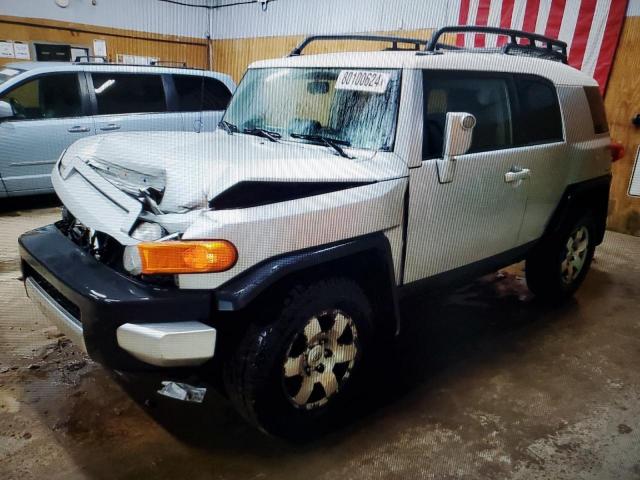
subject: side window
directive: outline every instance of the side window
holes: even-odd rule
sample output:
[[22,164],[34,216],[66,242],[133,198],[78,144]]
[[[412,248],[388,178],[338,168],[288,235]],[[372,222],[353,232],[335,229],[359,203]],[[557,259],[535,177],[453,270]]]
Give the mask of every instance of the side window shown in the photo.
[[584,87],[584,91],[588,102],[592,118],[595,133],[598,134],[607,133],[609,130],[607,119],[602,97],[598,88],[599,87]]
[[458,72],[452,73],[445,73],[424,71],[423,75],[424,95],[425,102],[424,119],[423,159],[442,157],[446,117],[446,112],[468,112],[476,117],[477,123],[474,130],[472,143],[469,153],[481,152],[512,147],[511,107],[509,101],[508,83],[506,79],[462,74]]
[[145,74],[92,73],[92,81],[97,103],[97,111],[98,115],[161,112],[166,111],[166,103],[161,75]]
[[227,87],[219,80],[208,77],[204,77],[185,75],[173,75],[174,83],[178,100],[179,110],[184,111],[215,110],[225,110],[231,98],[231,94]]
[[563,135],[561,114],[556,92],[554,86],[546,81],[523,77],[516,77],[515,81],[519,110],[519,118],[515,128],[515,144],[519,146],[562,141]]
[[48,75],[29,81],[16,87],[3,95],[0,99],[11,104],[15,113],[13,120],[30,120],[72,117],[83,115],[81,96],[77,73],[72,73],[64,74]]

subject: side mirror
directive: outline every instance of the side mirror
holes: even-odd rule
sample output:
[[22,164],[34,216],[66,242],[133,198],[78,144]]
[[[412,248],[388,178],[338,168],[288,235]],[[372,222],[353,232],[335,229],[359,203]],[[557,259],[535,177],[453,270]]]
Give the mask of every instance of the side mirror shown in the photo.
[[14,117],[15,113],[10,103],[9,103],[5,101],[0,101],[0,121],[10,118]]
[[473,130],[476,124],[476,119],[472,114],[463,112],[449,112],[446,116],[446,120],[443,147],[443,158],[437,161],[438,174],[440,183],[449,183],[454,179],[456,160],[457,156],[465,154],[469,149],[471,145],[473,134]]

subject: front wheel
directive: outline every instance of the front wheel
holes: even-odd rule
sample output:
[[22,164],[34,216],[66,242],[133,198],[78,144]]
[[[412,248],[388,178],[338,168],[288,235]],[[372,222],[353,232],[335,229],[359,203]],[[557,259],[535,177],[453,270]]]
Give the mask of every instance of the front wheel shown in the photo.
[[551,300],[561,300],[573,294],[583,282],[590,267],[595,250],[595,230],[592,216],[588,214],[583,216],[577,221],[571,223],[552,238],[543,241],[526,260],[526,275],[527,283],[531,291],[541,298]]
[[252,324],[242,340],[236,352],[225,364],[225,384],[231,400],[243,416],[267,433],[292,438],[310,438],[321,434],[337,420],[357,388],[361,372],[367,359],[371,355],[372,311],[369,300],[357,283],[345,278],[334,278],[296,287],[289,292],[280,306],[276,305],[274,319]]

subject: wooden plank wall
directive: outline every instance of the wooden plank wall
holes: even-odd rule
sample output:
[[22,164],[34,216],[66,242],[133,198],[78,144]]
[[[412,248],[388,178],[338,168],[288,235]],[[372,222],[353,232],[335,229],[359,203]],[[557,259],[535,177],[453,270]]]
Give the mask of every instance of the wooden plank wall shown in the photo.
[[[106,41],[108,57],[110,61],[116,61],[116,54],[125,54],[156,57],[162,60],[186,62],[189,67],[208,68],[208,56],[207,41],[203,39],[180,37],[101,27],[74,23],[5,16],[0,16],[0,39],[27,42],[37,41],[85,46],[92,49],[93,39],[102,39]],[[17,61],[14,59],[0,58],[0,66]]]
[[627,17],[623,29],[605,98],[605,102],[612,138],[624,144],[627,155],[613,165],[613,180],[610,201],[608,227],[613,230],[640,236],[640,198],[628,196],[630,179],[637,150],[640,144],[640,128],[631,124],[631,119],[640,112],[640,17]]
[[[609,84],[605,99],[605,103],[612,137],[625,145],[626,153],[625,157],[614,165],[612,190],[610,200],[608,227],[613,230],[634,235],[640,236],[640,199],[628,196],[628,188],[636,152],[640,143],[640,128],[631,125],[631,118],[640,112],[640,31],[640,17],[627,17],[624,25]],[[230,74],[238,82],[249,64],[257,60],[286,56],[305,36],[283,36],[278,37],[214,40],[213,45],[214,69]],[[307,53],[316,53],[336,51],[348,51],[354,48],[354,42],[323,42],[309,48]],[[428,38],[432,30],[423,29],[413,31],[383,32],[387,34],[409,37]],[[362,49],[380,50],[384,44],[367,43],[357,48]]]

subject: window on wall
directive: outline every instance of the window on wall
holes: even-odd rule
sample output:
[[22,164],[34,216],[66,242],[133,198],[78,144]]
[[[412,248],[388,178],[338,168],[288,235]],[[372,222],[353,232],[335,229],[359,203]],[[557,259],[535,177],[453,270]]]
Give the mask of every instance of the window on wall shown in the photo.
[[4,95],[0,99],[11,104],[15,113],[13,120],[31,120],[80,116],[83,114],[81,97],[77,73],[64,74],[48,75],[29,81],[14,88]]
[[519,117],[516,123],[515,136],[515,144],[520,146],[562,141],[563,137],[561,114],[556,91],[552,84],[541,79],[525,77],[516,77],[515,81],[519,111]]
[[598,134],[607,133],[609,130],[607,119],[602,97],[600,93],[599,88],[594,86],[595,87],[584,87],[584,91],[588,102],[592,118],[595,133]]
[[447,112],[465,112],[473,114],[476,118],[476,124],[469,153],[480,152],[508,148],[513,146],[511,114],[511,107],[509,99],[508,80],[504,78],[490,78],[485,76],[463,75],[458,72],[438,72],[424,71],[423,75],[425,107],[424,115],[423,158],[440,158],[443,154],[443,144]]
[[231,94],[228,88],[219,80],[207,77],[203,77],[184,75],[173,75],[173,78],[180,111],[195,111],[204,110],[206,111],[225,110],[231,98]]
[[98,115],[113,114],[146,113],[167,111],[162,79],[160,75],[144,74],[130,74],[92,73],[92,81],[97,103],[97,111]]

